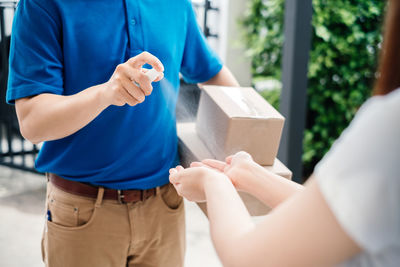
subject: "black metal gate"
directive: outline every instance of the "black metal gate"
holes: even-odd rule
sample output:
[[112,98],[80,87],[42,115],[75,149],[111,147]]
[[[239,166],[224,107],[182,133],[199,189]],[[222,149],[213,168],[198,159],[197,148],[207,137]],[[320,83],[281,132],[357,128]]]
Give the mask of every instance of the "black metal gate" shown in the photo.
[[14,106],[7,105],[5,100],[8,74],[8,60],[10,44],[10,37],[6,30],[7,23],[6,19],[11,17],[16,7],[18,1],[0,1],[0,84],[0,164],[3,165],[28,171],[37,172],[34,168],[34,160],[38,152],[38,147],[24,140],[20,133]]

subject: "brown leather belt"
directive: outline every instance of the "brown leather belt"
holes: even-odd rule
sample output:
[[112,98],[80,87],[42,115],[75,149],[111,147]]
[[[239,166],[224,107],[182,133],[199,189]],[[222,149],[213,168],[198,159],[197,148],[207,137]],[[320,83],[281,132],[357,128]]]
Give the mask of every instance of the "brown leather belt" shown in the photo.
[[[75,195],[93,198],[97,198],[99,187],[94,186],[74,181],[72,181],[62,178],[57,175],[52,173],[48,173],[47,176],[49,181],[53,184],[60,189],[64,191]],[[149,189],[145,190],[118,190],[114,189],[104,188],[104,192],[103,199],[117,200],[121,203],[134,203],[139,201],[143,201],[151,197],[156,195],[156,188]]]

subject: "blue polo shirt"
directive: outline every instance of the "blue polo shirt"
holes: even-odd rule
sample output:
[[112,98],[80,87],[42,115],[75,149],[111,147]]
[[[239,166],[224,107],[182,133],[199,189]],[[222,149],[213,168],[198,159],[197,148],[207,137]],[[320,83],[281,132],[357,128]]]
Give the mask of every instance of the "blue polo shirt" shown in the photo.
[[133,107],[127,106],[120,107],[110,106],[88,125],[72,135],[59,140],[44,142],[36,161],[36,168],[41,172],[51,172],[67,179],[118,189],[145,189],[162,185],[168,182],[168,171],[175,163],[177,147],[175,108],[179,87],[179,72],[189,82],[194,83],[207,81],[220,71],[222,64],[214,52],[209,48],[203,35],[196,22],[195,15],[190,2],[183,0],[21,0],[15,15],[11,43],[9,81],[7,95],[7,102],[13,104],[16,99],[45,93],[64,95],[72,95],[92,86],[108,81],[117,65],[144,51],[148,51],[160,59],[165,68],[165,77],[163,82],[153,83],[153,93],[142,103]]

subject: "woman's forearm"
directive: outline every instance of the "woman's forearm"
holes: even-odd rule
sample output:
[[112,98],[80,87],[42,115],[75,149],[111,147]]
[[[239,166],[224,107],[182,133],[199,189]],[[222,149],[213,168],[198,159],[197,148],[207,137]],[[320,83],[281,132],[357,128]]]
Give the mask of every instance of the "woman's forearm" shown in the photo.
[[232,251],[231,248],[241,237],[254,228],[254,225],[248,212],[232,183],[225,177],[211,177],[210,181],[205,184],[205,191],[207,202],[207,211],[210,222],[210,229],[212,238],[217,251],[225,265],[230,261]]
[[[262,221],[256,225],[251,222],[250,217],[235,190],[226,180],[220,179],[205,187],[207,200],[207,207],[212,238],[218,254],[224,266],[232,267],[243,266],[332,266],[359,253],[360,249],[341,227],[325,201],[315,182],[310,183],[309,186],[281,205]],[[314,214],[319,214],[312,220],[308,219]]]
[[287,199],[297,193],[303,190],[303,186],[266,170],[262,167],[255,164],[255,167],[251,168],[251,173],[247,182],[243,183],[241,187],[245,191],[253,195],[268,206],[274,208]]
[[87,89],[77,94],[69,96],[56,95],[52,94],[43,94],[28,98],[20,99],[16,101],[16,107],[20,125],[21,132],[24,137],[33,143],[58,139],[71,135],[85,126],[100,114],[108,105],[101,100],[100,93],[101,84]]

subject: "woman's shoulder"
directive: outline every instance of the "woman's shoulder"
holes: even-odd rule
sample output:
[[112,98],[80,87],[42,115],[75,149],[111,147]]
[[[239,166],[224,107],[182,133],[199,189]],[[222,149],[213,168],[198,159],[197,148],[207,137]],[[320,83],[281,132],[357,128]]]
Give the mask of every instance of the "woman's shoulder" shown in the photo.
[[361,108],[357,115],[357,117],[365,113],[378,113],[375,115],[386,115],[388,119],[391,118],[397,118],[400,113],[400,88],[399,88],[386,95],[380,96],[375,96],[370,98]]
[[400,211],[397,206],[400,201],[400,181],[398,177],[400,152],[400,125],[399,121],[400,109],[400,90],[398,89],[389,94],[382,96],[375,96],[369,99],[361,108],[350,125],[342,134],[322,160],[316,167],[314,171],[320,190],[331,210],[340,224],[354,241],[358,243],[367,253],[375,254],[395,245],[399,247],[400,227]]
[[363,104],[350,124],[338,140],[339,142],[347,140],[350,142],[355,142],[361,145],[369,145],[377,148],[379,147],[383,148],[388,145],[395,147],[400,145],[400,139],[397,138],[400,136],[400,89],[397,89],[386,95],[380,96],[373,96]]
[[315,173],[321,176],[343,176],[339,174],[348,173],[359,174],[365,171],[376,174],[379,173],[382,175],[387,174],[387,178],[391,177],[397,166],[400,155],[400,88],[384,96],[375,96],[371,98],[362,106],[349,126],[345,129],[341,135],[335,142],[329,151],[318,164],[315,169]]

